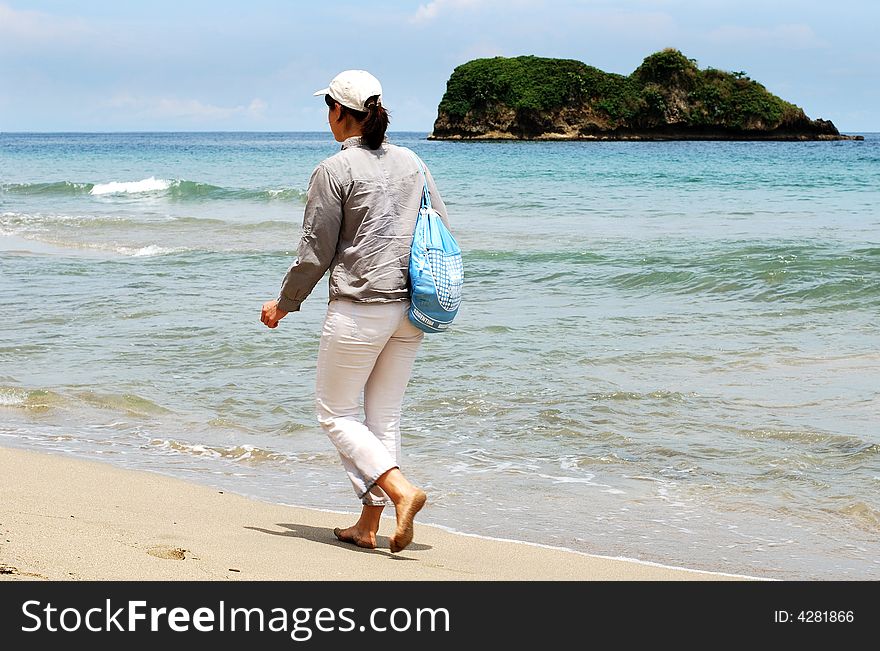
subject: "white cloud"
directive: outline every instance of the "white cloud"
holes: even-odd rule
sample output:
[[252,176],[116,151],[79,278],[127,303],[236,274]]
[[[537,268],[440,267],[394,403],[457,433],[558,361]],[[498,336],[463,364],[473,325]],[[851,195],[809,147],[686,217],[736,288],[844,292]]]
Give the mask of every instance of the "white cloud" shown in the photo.
[[605,11],[593,13],[594,25],[603,31],[608,31],[630,36],[635,34],[641,37],[647,35],[670,34],[676,29],[676,22],[669,14],[658,12]]
[[668,13],[656,11],[631,11],[615,7],[606,8],[586,8],[574,10],[560,19],[561,25],[565,26],[567,38],[571,38],[572,29],[588,37],[595,44],[595,39],[616,44],[623,42],[634,42],[649,47],[654,47],[659,40],[665,43],[673,42],[680,31],[675,19]]
[[268,104],[264,101],[258,98],[254,98],[249,105],[246,112],[250,117],[255,117],[260,118],[264,117],[265,110],[268,108]]
[[420,5],[411,21],[417,23],[422,23],[430,21],[436,18],[441,12],[446,13],[451,10],[456,10],[464,8],[471,8],[485,4],[487,0],[433,0],[433,1]]
[[172,97],[146,98],[123,94],[118,94],[104,104],[108,107],[129,113],[132,117],[142,120],[154,119],[159,120],[179,119],[193,122],[202,121],[224,121],[239,117],[254,119],[262,119],[269,104],[259,98],[255,98],[247,105],[227,107],[205,103],[197,99],[181,99]]
[[41,46],[60,44],[64,45],[81,42],[93,32],[84,20],[77,18],[68,18],[50,15],[42,12],[27,10],[17,10],[5,4],[0,4],[0,44],[14,44],[19,48],[23,46]]
[[415,14],[409,18],[411,23],[424,24],[435,20],[438,16],[451,14],[464,10],[472,10],[482,8],[492,8],[496,7],[506,9],[540,6],[544,4],[543,0],[433,0],[419,6]]
[[805,24],[784,24],[773,27],[747,27],[731,25],[721,27],[710,31],[707,35],[708,40],[716,44],[735,45],[758,45],[766,47],[777,47],[785,49],[811,49],[828,47],[828,43],[818,37],[810,26]]

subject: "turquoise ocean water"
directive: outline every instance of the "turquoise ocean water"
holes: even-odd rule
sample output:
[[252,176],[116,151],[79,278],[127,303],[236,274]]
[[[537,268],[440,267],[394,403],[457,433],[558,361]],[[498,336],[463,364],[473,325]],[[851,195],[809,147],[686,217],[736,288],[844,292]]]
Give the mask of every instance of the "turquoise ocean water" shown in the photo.
[[[423,520],[466,532],[687,567],[783,579],[880,579],[880,134],[865,134],[864,142],[780,143],[697,142],[463,143],[427,141],[424,134],[396,133],[390,140],[414,148],[433,170],[464,252],[466,281],[463,307],[451,333],[426,337],[405,401],[403,469],[430,493]],[[336,455],[313,416],[314,363],[328,289],[324,280],[303,307],[271,332],[258,322],[261,302],[274,297],[295,250],[308,178],[315,164],[338,149],[328,133],[172,133],[166,134],[0,134],[0,445],[51,451],[174,475],[275,502],[335,510],[359,509]]]

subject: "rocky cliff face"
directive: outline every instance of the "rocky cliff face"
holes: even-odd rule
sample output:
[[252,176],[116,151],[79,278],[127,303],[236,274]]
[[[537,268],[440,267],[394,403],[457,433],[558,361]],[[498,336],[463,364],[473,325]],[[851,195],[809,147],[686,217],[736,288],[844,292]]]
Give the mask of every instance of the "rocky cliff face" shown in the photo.
[[841,135],[830,121],[808,119],[802,109],[779,98],[741,72],[727,72],[711,69],[701,70],[677,50],[665,50],[647,57],[639,68],[628,76],[607,73],[577,61],[534,57],[479,59],[457,67],[449,80],[430,139],[434,139],[651,140],[664,139],[789,140],[833,140],[862,138]]

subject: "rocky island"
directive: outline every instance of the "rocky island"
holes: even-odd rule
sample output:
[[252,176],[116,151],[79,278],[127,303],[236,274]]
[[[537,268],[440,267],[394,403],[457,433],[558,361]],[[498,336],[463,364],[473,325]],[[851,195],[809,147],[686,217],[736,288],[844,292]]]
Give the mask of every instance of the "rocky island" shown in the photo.
[[831,121],[807,117],[801,108],[774,95],[743,72],[729,72],[711,68],[699,69],[695,60],[686,58],[679,50],[668,49],[649,55],[630,76],[608,73],[578,61],[530,56],[477,59],[456,67],[447,83],[430,139],[493,140],[850,140],[864,137],[841,135]]

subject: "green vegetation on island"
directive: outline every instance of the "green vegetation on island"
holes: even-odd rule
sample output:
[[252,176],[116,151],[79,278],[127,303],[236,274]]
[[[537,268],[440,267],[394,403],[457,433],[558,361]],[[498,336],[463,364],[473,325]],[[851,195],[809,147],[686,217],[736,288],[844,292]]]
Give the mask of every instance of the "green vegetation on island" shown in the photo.
[[649,55],[630,76],[608,73],[578,61],[530,56],[477,59],[456,67],[448,82],[431,138],[450,139],[844,139],[830,121],[808,119],[802,109],[778,97],[742,72],[728,72],[710,68],[700,70],[696,62],[672,48]]

